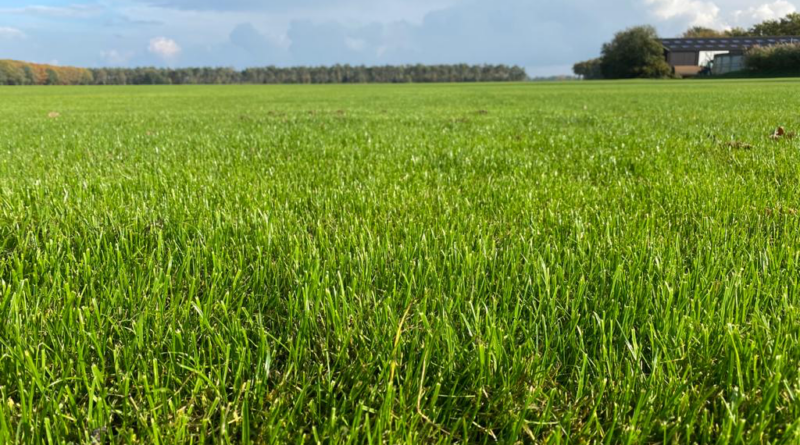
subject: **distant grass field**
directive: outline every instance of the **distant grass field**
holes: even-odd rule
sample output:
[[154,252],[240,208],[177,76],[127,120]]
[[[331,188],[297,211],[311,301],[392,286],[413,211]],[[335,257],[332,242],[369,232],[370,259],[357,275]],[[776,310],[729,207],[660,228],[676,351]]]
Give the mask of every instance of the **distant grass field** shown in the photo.
[[[0,443],[660,443],[798,443],[800,437],[800,140],[788,137],[800,128],[797,99],[800,81],[742,81],[386,86],[65,87],[0,88]],[[769,137],[779,125],[788,133],[775,142]]]

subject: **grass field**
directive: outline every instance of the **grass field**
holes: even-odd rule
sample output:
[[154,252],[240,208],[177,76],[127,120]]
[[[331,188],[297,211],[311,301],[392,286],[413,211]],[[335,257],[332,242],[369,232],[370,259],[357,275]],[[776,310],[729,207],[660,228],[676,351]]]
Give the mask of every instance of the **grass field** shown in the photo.
[[758,81],[386,86],[56,87],[0,88],[0,443],[529,443],[798,443],[800,439],[800,138],[769,139],[778,126],[800,131],[797,96],[800,81]]

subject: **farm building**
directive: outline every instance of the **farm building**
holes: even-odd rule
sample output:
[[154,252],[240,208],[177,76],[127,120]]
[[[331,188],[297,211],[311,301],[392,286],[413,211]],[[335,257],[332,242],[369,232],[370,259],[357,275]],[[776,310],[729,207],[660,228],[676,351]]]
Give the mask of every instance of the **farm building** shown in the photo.
[[724,38],[684,38],[664,39],[660,40],[665,50],[665,57],[675,73],[684,76],[697,76],[705,67],[718,64],[722,66],[712,68],[712,73],[717,75],[741,69],[744,52],[749,48],[756,46],[770,46],[778,44],[800,42],[800,36],[783,36],[779,37],[746,37]]

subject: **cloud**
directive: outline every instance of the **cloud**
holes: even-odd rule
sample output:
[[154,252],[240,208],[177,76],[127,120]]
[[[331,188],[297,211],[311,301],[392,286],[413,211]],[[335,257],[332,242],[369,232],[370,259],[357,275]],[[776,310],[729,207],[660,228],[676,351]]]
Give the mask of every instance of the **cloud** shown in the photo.
[[351,37],[345,37],[345,45],[349,50],[358,52],[363,51],[367,47],[367,43],[365,40]]
[[288,49],[293,63],[305,65],[358,64],[375,64],[387,62],[379,57],[393,43],[386,39],[386,25],[375,23],[364,25],[348,26],[335,22],[327,22],[319,24],[307,21],[296,21],[291,23],[287,36],[290,44]]
[[702,26],[720,29],[730,28],[734,26],[747,27],[760,22],[780,18],[797,10],[793,3],[787,0],[776,0],[770,3],[762,3],[750,0],[643,0],[656,20],[656,24],[660,29],[679,33],[691,26]]
[[774,2],[750,7],[745,10],[738,10],[734,12],[734,18],[737,23],[742,21],[747,22],[771,20],[783,17],[791,13],[797,12],[795,6],[787,1],[783,0],[778,0]]
[[[588,43],[599,48],[598,40],[602,40],[606,33],[601,24],[607,20],[603,11],[591,11],[585,7],[593,2],[561,1],[556,4],[518,0],[505,0],[502,7],[478,0],[461,3],[454,7],[428,14],[419,28],[413,30],[413,47],[421,53],[423,63],[432,63],[439,60],[444,63],[486,63],[557,64],[572,56],[572,45],[582,46]],[[620,11],[620,19],[624,22],[624,12]]]
[[[220,48],[217,51],[226,51],[229,57],[234,57],[238,62],[233,65],[248,65],[257,64],[274,65],[286,62],[288,57],[287,51],[283,42],[277,41],[264,34],[257,29],[250,23],[241,23],[234,28],[229,36],[229,45],[234,48]],[[231,49],[237,50],[232,52]]]
[[699,26],[714,27],[720,25],[719,15],[721,10],[716,3],[710,1],[696,0],[645,0],[646,4],[651,6],[655,15],[662,20],[669,20],[675,18],[682,18],[689,26]]
[[0,39],[23,39],[27,37],[25,33],[18,29],[10,27],[0,27]]
[[235,45],[248,51],[255,53],[261,51],[265,47],[270,46],[270,43],[266,36],[262,34],[250,23],[243,23],[236,26],[230,35],[230,41]]
[[172,59],[179,55],[182,49],[177,43],[176,41],[165,37],[157,37],[150,40],[148,48],[149,52],[158,56],[166,60]]
[[286,36],[291,42],[289,49],[293,62],[301,64],[363,63],[368,64],[427,63],[495,63],[516,64],[528,67],[562,67],[597,54],[603,42],[608,40],[616,30],[638,23],[637,18],[646,13],[636,0],[618,0],[614,7],[607,6],[606,0],[561,0],[557,3],[533,2],[526,0],[496,0],[495,4],[481,0],[463,0],[456,5],[427,14],[420,24],[406,22],[374,23],[366,25],[346,25],[337,21],[318,23],[303,21],[293,21]]
[[116,49],[114,49],[107,51],[101,51],[100,55],[106,65],[117,66],[125,66],[128,62],[135,54],[131,51],[120,51]]

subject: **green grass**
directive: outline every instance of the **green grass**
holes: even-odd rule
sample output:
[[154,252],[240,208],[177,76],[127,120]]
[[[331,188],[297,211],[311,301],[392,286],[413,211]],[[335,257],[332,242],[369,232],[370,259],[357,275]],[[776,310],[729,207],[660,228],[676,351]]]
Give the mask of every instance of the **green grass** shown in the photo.
[[742,70],[709,77],[699,77],[696,79],[759,79],[782,78],[795,78],[800,77],[800,71],[796,70],[789,70],[777,71],[773,70],[769,71],[761,71],[757,72],[746,70]]
[[796,97],[800,80],[742,81],[389,86],[65,87],[0,88],[0,443],[528,443],[797,443],[800,439],[800,140],[769,140],[777,125],[800,131]]

